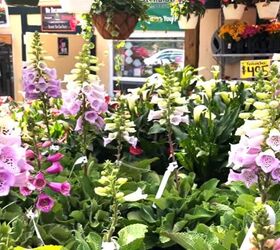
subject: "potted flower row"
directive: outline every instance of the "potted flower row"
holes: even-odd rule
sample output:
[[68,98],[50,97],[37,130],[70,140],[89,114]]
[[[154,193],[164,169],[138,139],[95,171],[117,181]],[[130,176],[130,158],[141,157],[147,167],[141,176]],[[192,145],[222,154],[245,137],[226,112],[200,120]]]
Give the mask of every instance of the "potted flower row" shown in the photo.
[[195,29],[196,26],[198,22],[199,17],[204,15],[205,11],[205,6],[206,0],[175,0],[170,4],[171,10],[171,14],[178,20],[178,24],[180,29]]
[[221,26],[218,33],[223,42],[223,52],[227,53],[279,53],[280,51],[280,39],[279,41],[280,33],[280,22],[275,22],[267,24],[259,25],[249,25],[240,21],[239,21]]
[[[226,20],[238,20],[242,19],[243,14],[246,8],[247,7],[252,5],[254,1],[246,0],[221,0],[221,4],[223,11],[224,16]],[[280,3],[278,0],[274,1],[266,0],[267,1],[262,1],[256,0],[255,3],[257,9],[258,15],[260,19],[273,19],[277,17],[279,9]]]

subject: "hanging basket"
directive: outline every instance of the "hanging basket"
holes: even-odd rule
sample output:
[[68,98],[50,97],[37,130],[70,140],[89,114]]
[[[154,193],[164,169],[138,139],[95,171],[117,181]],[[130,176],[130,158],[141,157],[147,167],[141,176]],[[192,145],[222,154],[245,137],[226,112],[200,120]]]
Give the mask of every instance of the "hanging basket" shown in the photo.
[[89,13],[91,9],[92,1],[93,0],[79,0],[77,5],[77,0],[60,0],[60,2],[62,9],[66,11],[68,13],[76,13],[78,14]]
[[94,15],[93,17],[93,21],[96,28],[101,36],[105,39],[110,39],[123,40],[127,39],[134,30],[135,27],[138,21],[138,17],[135,16],[131,16],[129,13],[125,12],[115,12],[113,16],[110,24],[107,23],[107,16],[103,13],[99,15]]
[[6,4],[9,6],[38,6],[39,0],[5,0]]
[[190,14],[190,18],[188,20],[186,16],[180,16],[180,20],[179,18],[178,23],[180,29],[195,29],[197,25],[199,16],[198,16],[194,14]]
[[234,5],[235,4],[230,4],[226,6],[223,6],[223,12],[225,20],[241,20],[246,6],[243,4],[237,4],[236,9]]
[[256,3],[256,4],[258,15],[260,19],[272,19],[276,18],[279,10],[280,2],[275,2],[273,1],[269,3],[263,2]]

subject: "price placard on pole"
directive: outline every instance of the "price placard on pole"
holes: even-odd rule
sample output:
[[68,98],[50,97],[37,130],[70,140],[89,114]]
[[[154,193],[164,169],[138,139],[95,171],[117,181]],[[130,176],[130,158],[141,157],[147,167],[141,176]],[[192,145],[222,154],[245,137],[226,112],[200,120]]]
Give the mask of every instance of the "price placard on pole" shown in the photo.
[[240,78],[244,79],[248,78],[252,78],[256,77],[257,73],[260,71],[262,71],[265,77],[266,76],[267,76],[269,72],[271,63],[271,61],[270,59],[267,59],[263,60],[244,60],[240,62]]

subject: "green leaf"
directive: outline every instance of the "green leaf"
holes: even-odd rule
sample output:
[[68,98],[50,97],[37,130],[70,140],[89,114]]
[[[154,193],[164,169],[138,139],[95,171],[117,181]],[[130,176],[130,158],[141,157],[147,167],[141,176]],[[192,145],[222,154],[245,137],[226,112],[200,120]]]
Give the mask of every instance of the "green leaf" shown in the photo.
[[71,233],[68,228],[65,227],[60,225],[56,225],[50,229],[48,233],[52,239],[56,240],[56,242],[62,245],[70,238],[71,238]]
[[2,219],[7,221],[11,221],[12,220],[19,215],[22,214],[22,208],[18,205],[14,203],[14,204],[9,205],[3,212],[3,214],[1,218]]
[[179,187],[179,191],[180,197],[187,197],[187,196],[190,192],[192,187],[190,183],[189,182],[189,178],[184,178],[181,182]]
[[93,198],[94,194],[92,184],[91,186],[91,182],[88,177],[84,176],[81,182],[81,184],[83,191],[87,198]]
[[144,244],[143,239],[137,239],[135,240],[130,243],[126,245],[121,247],[120,250],[144,250],[146,249]]
[[210,250],[210,249],[204,238],[199,235],[200,234],[182,233],[172,233],[164,232],[163,235],[164,235],[170,238],[170,239],[184,248],[188,250]]
[[153,216],[154,214],[154,209],[153,211],[152,207],[143,205],[142,204],[140,212],[142,219],[143,219],[149,223],[155,223],[156,221]]
[[148,231],[148,226],[143,224],[133,224],[123,228],[118,232],[119,238],[118,242],[120,246],[124,246],[138,239],[144,239],[146,231],[147,233]]
[[213,217],[216,213],[212,211],[211,211],[199,206],[196,206],[193,211],[192,214],[186,214],[185,217],[186,219],[191,220],[204,219],[202,218],[206,219],[209,219]]
[[82,211],[74,210],[76,211],[72,211],[69,216],[73,218],[78,222],[83,222],[85,221],[85,217],[83,212]]
[[203,184],[200,188],[201,191],[206,190],[214,190],[216,189],[219,182],[220,181],[216,179],[212,179],[208,181]]
[[99,250],[101,249],[102,239],[100,235],[94,232],[90,232],[89,235],[86,236],[86,241],[90,247],[91,250]]
[[149,135],[154,134],[158,134],[166,131],[166,129],[162,127],[159,123],[154,123],[152,127],[149,129],[148,133]]
[[187,139],[187,134],[182,131],[179,127],[173,126],[172,125],[172,129],[176,138],[177,141],[179,142],[183,140]]
[[252,211],[253,210],[255,205],[254,200],[255,202],[255,197],[254,197],[251,195],[246,194],[242,194],[238,197],[237,202],[237,204],[246,209],[250,211]]
[[222,243],[225,248],[227,249],[231,249],[232,244],[233,245],[237,245],[237,242],[235,232],[234,230],[227,230],[224,237],[223,243]]

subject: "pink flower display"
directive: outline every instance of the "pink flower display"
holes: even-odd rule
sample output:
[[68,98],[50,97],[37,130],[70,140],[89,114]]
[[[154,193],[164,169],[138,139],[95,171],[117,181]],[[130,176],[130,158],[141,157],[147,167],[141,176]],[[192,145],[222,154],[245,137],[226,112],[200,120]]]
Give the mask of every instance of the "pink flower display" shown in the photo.
[[0,196],[5,196],[9,194],[10,188],[14,185],[15,181],[15,177],[12,173],[5,169],[0,169]]
[[84,120],[100,129],[104,127],[104,121],[102,115],[102,113],[106,112],[108,108],[108,105],[106,101],[106,94],[104,88],[104,86],[97,83],[86,83],[81,87],[77,87],[77,85],[68,87],[69,88],[62,93],[63,105],[60,112],[67,116],[73,115],[77,115],[81,109],[83,96],[85,97],[85,109],[83,114],[78,117],[76,125],[75,130],[79,132],[82,130]]
[[43,194],[39,194],[38,197],[36,204],[36,208],[41,211],[45,213],[47,213],[51,211],[54,205],[54,201],[51,197],[47,195],[42,193]]
[[275,153],[270,149],[269,149],[264,152],[261,152],[256,158],[256,164],[266,173],[270,173],[270,172],[278,167],[279,167],[279,160],[275,157]]
[[269,136],[266,141],[267,145],[276,152],[280,152],[280,134],[279,130],[275,129],[272,129],[269,134]]
[[49,155],[47,158],[47,160],[53,163],[54,162],[56,162],[63,158],[64,155],[58,152],[59,153],[52,154],[54,155]]
[[47,182],[43,173],[39,172],[35,177],[33,181],[33,184],[38,191],[42,191],[45,187],[47,183]]
[[49,174],[58,174],[63,171],[63,167],[59,161],[55,161],[57,162],[53,162],[51,166],[46,169],[46,172]]
[[60,183],[54,182],[50,182],[49,184],[48,182],[48,187],[54,191],[60,193],[65,196],[69,196],[70,194],[71,189],[71,185],[67,182]]

